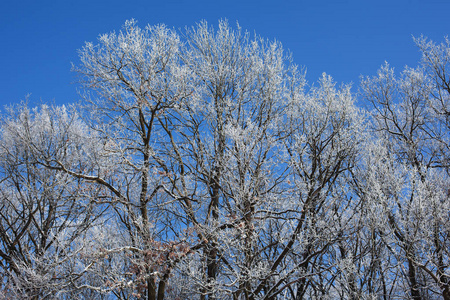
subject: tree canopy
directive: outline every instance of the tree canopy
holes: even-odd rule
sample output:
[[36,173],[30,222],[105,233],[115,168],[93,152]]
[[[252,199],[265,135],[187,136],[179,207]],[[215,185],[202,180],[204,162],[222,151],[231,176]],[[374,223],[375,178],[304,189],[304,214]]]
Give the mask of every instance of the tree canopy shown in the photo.
[[[414,39],[423,56],[417,67],[396,74],[386,62],[375,76],[363,77],[357,94],[347,85],[338,86],[326,73],[314,84],[307,84],[304,75],[278,41],[269,41],[220,21],[216,30],[204,21],[180,33],[163,25],[140,27],[133,20],[127,21],[121,31],[100,35],[97,43],[87,43],[79,52],[81,62],[73,67],[83,88],[81,103],[66,106],[46,105],[30,109],[25,103],[12,106],[0,118],[0,275],[0,298],[43,299],[253,299],[450,299],[449,103],[450,97],[450,41],[438,45],[422,36]],[[356,99],[371,106],[367,110],[355,104]]]

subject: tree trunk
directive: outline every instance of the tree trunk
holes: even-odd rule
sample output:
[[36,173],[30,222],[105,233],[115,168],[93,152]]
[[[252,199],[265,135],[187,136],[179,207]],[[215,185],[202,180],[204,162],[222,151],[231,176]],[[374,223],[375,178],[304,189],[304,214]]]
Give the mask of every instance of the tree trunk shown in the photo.
[[147,280],[147,300],[156,300],[156,285],[153,277],[152,277]]
[[408,261],[408,276],[410,283],[410,288],[411,296],[413,300],[422,300],[421,294],[420,293],[419,286],[416,279],[416,271],[415,267],[413,263],[409,258]]

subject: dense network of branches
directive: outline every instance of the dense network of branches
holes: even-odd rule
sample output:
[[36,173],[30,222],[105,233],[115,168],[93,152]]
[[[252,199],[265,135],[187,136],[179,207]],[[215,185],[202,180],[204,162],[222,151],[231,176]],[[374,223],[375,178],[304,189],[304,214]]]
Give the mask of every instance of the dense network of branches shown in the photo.
[[[220,22],[215,30],[204,21],[180,34],[162,25],[139,28],[134,20],[126,22],[121,32],[101,35],[96,44],[88,43],[79,51],[81,63],[74,67],[84,88],[82,104],[28,108],[25,103],[9,107],[0,117],[0,299],[243,299],[247,300],[266,299],[450,299],[450,73],[450,40],[438,45],[422,37],[415,40],[423,56],[417,68],[407,68],[398,76],[386,62],[375,76],[362,78],[358,95],[347,86],[338,87],[326,73],[315,84],[307,85],[305,74],[296,67],[279,42],[271,42]],[[354,105],[356,98],[372,106],[368,111]]]

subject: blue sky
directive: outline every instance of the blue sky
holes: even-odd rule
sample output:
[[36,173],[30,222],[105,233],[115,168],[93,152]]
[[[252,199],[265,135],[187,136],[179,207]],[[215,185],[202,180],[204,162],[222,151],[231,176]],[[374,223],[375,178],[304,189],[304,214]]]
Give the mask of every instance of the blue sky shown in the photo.
[[322,72],[328,73],[339,83],[353,82],[355,92],[361,75],[374,75],[382,62],[387,61],[399,71],[406,65],[415,66],[421,57],[412,40],[412,36],[425,35],[439,43],[450,32],[450,1],[446,0],[335,0],[261,1],[233,0],[224,1],[204,0],[128,1],[42,0],[38,1],[2,0],[0,4],[0,61],[1,65],[0,80],[0,106],[21,101],[30,93],[30,103],[50,102],[60,104],[78,101],[76,79],[71,69],[71,63],[78,64],[77,50],[83,46],[85,41],[95,41],[99,34],[119,30],[126,19],[135,18],[140,25],[164,23],[170,27],[181,28],[194,25],[202,19],[215,26],[219,19],[227,18],[232,25],[238,21],[242,28],[266,38],[280,40],[284,47],[292,52],[295,63],[307,68],[307,79],[310,84],[316,81]]

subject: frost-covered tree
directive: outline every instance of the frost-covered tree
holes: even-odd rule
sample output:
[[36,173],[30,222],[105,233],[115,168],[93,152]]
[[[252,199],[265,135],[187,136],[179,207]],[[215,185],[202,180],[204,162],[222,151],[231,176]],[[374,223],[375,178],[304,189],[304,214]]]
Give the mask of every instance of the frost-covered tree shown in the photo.
[[1,285],[3,294],[7,297],[33,299],[50,298],[69,295],[73,292],[75,283],[84,279],[85,271],[77,265],[78,256],[85,246],[85,239],[91,229],[98,225],[98,219],[101,215],[101,208],[94,205],[90,199],[98,194],[99,190],[86,185],[78,179],[56,169],[46,167],[52,161],[56,161],[79,168],[91,168],[84,154],[90,152],[91,142],[95,140],[95,136],[91,136],[87,126],[81,121],[73,108],[42,106],[31,111],[24,105],[17,105],[9,108],[8,115],[3,117],[1,121],[0,154],[1,170],[0,197],[0,270],[3,279]]
[[340,260],[346,260],[350,254],[343,250],[342,243],[351,243],[357,228],[357,202],[351,196],[350,184],[352,170],[359,155],[364,134],[364,113],[353,105],[354,99],[347,85],[338,90],[331,78],[324,74],[320,81],[307,92],[301,92],[295,95],[288,112],[288,121],[283,125],[287,128],[286,137],[283,141],[286,149],[286,162],[290,167],[288,181],[290,182],[289,197],[283,204],[291,232],[288,236],[288,243],[282,247],[284,253],[288,248],[293,252],[284,258],[286,267],[293,263],[295,267],[290,267],[296,281],[286,280],[285,285],[295,283],[295,299],[318,298],[334,294],[333,287],[336,275],[332,273],[339,269]]
[[363,79],[362,84],[363,94],[366,99],[373,103],[373,113],[375,136],[377,146],[369,152],[371,156],[365,170],[367,177],[365,196],[383,217],[378,226],[377,233],[387,248],[390,256],[395,258],[393,268],[399,269],[397,284],[401,288],[393,287],[398,293],[407,293],[414,299],[433,299],[436,292],[446,299],[450,299],[448,267],[449,257],[448,214],[449,210],[448,191],[448,173],[449,141],[447,122],[446,103],[449,96],[447,75],[449,44],[436,45],[421,38],[416,40],[423,54],[422,64],[416,68],[406,68],[398,78],[387,64],[380,69],[377,76]]
[[98,44],[87,43],[80,52],[81,66],[76,68],[86,89],[86,99],[87,107],[91,113],[91,126],[103,141],[105,150],[110,158],[105,165],[100,161],[98,170],[91,174],[83,172],[76,173],[67,168],[67,172],[71,173],[76,177],[103,186],[108,192],[107,202],[115,213],[114,219],[120,231],[120,235],[114,235],[114,244],[105,245],[103,253],[114,260],[117,255],[123,264],[104,278],[117,297],[144,296],[148,299],[162,299],[174,264],[190,250],[177,224],[172,222],[166,211],[165,201],[169,200],[163,191],[171,190],[177,174],[170,173],[162,167],[165,154],[165,143],[170,143],[171,139],[164,129],[172,111],[176,109],[192,91],[188,84],[188,74],[180,59],[180,40],[177,34],[164,26],[148,26],[144,29],[139,28],[134,21],[128,21],[120,33],[111,33],[100,36]]
[[197,265],[189,265],[186,273],[197,280],[195,285],[204,298],[213,299],[227,297],[249,299],[255,286],[271,268],[262,257],[268,242],[262,238],[268,228],[267,219],[273,204],[281,200],[279,188],[285,175],[286,166],[277,163],[282,145],[279,141],[278,126],[285,117],[285,110],[293,84],[303,84],[291,76],[299,76],[279,43],[266,41],[258,37],[251,39],[248,33],[233,29],[225,22],[221,22],[217,31],[203,23],[187,31],[187,43],[183,60],[192,75],[195,88],[192,95],[179,113],[181,118],[173,119],[170,125],[174,132],[173,153],[180,153],[174,157],[174,167],[182,170],[179,187],[173,197],[184,201],[181,206],[195,229],[200,249],[198,253],[199,260]]

